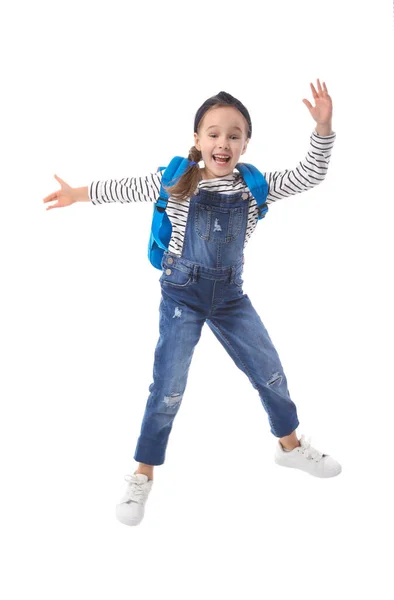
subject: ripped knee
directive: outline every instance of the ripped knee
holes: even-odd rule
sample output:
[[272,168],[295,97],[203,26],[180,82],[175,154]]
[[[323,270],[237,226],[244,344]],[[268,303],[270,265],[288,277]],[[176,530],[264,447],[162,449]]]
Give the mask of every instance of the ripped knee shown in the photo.
[[275,372],[267,382],[267,385],[271,385],[270,386],[276,383],[277,383],[279,386],[283,379],[283,375],[279,372]]
[[163,401],[166,406],[171,407],[178,406],[182,399],[182,394],[178,393],[174,393],[169,396],[164,396],[164,400]]

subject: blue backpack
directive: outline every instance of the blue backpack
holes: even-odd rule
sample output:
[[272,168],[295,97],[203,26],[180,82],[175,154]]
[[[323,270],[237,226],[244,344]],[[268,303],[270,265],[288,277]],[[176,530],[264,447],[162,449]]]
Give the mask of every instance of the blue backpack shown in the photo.
[[[161,264],[164,251],[168,251],[168,246],[171,238],[172,226],[167,214],[165,213],[169,195],[162,185],[174,185],[183,174],[189,166],[189,159],[178,156],[174,156],[167,167],[159,167],[158,171],[165,169],[162,179],[160,193],[158,200],[154,204],[151,231],[148,248],[148,257],[152,265],[158,269],[162,269]],[[258,205],[258,220],[262,219],[268,211],[268,207],[266,203],[266,199],[268,192],[268,185],[263,175],[257,168],[250,164],[246,163],[237,163],[236,167],[239,171],[256,201]]]

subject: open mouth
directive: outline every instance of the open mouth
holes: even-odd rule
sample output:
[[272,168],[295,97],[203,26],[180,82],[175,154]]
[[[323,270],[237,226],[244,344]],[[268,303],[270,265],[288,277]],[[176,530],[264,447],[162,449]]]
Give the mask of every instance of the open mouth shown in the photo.
[[227,164],[230,160],[231,157],[224,158],[216,155],[213,155],[213,158],[218,165],[223,165]]

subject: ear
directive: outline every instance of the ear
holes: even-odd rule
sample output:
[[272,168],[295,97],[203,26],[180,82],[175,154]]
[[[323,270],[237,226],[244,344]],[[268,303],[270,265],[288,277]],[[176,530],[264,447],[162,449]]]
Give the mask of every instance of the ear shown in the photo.
[[197,133],[194,133],[194,138],[195,142],[194,144],[197,149],[197,150],[201,151],[200,145],[199,142],[199,138]]
[[246,152],[248,144],[250,138],[248,138],[245,143],[242,151],[241,154],[242,155]]

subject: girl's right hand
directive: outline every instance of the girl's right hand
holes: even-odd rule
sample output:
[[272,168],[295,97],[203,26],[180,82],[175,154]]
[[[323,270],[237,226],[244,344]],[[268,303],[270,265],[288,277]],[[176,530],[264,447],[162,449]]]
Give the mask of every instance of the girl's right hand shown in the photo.
[[61,186],[61,189],[56,192],[50,194],[42,200],[45,203],[56,201],[56,203],[51,205],[46,208],[47,211],[53,208],[69,206],[77,201],[75,196],[74,189],[59,177],[55,174],[54,176]]

